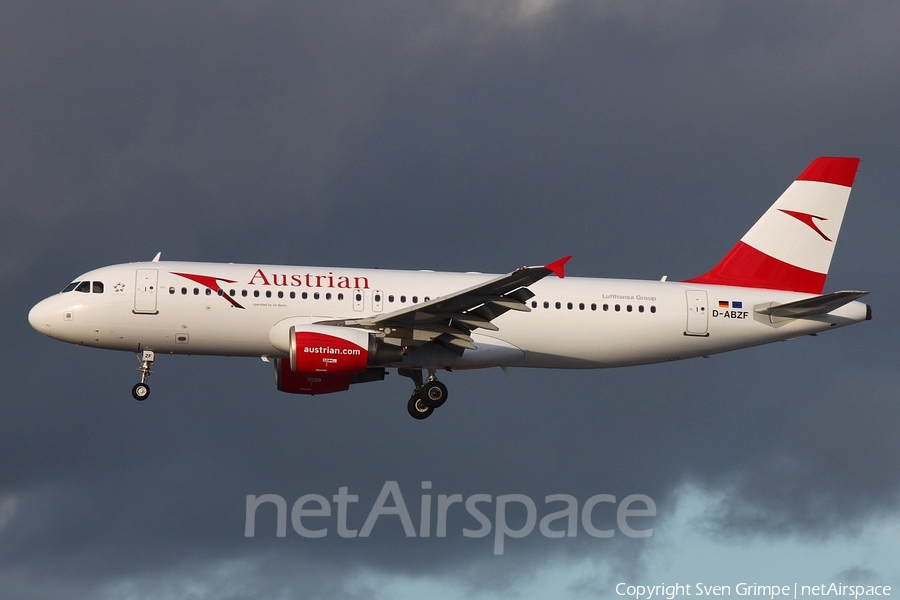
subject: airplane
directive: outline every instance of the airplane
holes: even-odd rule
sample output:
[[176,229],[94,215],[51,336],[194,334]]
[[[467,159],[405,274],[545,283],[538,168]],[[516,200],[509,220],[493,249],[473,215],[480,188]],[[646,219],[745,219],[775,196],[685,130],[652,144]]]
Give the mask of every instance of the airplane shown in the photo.
[[852,290],[822,294],[835,245],[860,159],[822,156],[813,161],[718,264],[704,274],[682,281],[652,281],[565,277],[564,268],[570,255],[541,266],[523,267],[506,274],[495,274],[160,261],[160,253],[151,261],[107,266],[82,274],[60,292],[34,305],[27,318],[34,329],[46,336],[78,345],[134,352],[140,362],[141,379],[131,390],[135,400],[145,400],[151,391],[147,383],[157,353],[259,357],[274,364],[277,390],[297,394],[324,394],[347,390],[353,384],[383,380],[389,368],[412,380],[414,388],[406,407],[413,418],[426,419],[448,399],[448,388],[437,379],[436,372],[494,367],[577,369],[642,365],[704,356],[810,335],[873,318],[870,306],[857,300],[869,292]]

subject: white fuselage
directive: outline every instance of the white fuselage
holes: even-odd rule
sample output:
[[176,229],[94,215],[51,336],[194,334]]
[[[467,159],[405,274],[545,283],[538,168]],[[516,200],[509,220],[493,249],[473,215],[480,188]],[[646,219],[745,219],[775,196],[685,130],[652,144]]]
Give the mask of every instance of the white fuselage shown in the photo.
[[[130,351],[152,350],[158,353],[285,357],[290,325],[328,320],[362,318],[412,306],[494,278],[491,274],[176,262],[144,262],[105,267],[84,274],[76,281],[101,282],[103,292],[73,290],[49,297],[34,307],[28,317],[34,328],[50,337],[80,345]],[[493,320],[499,331],[478,329],[471,335],[478,350],[466,350],[461,356],[433,345],[410,349],[399,365],[444,368],[504,366],[559,368],[599,368],[655,363],[706,355],[812,334],[867,319],[867,305],[855,301],[815,318],[790,319],[757,314],[755,310],[812,296],[804,293],[676,282],[567,277],[560,280],[554,276],[528,286],[535,296],[527,302],[530,312],[510,311]]]

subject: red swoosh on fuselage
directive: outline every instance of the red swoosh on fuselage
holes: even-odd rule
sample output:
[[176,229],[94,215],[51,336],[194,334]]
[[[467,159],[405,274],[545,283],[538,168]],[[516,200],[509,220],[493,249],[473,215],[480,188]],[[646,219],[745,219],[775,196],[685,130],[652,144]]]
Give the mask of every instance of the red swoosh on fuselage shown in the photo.
[[217,293],[222,292],[221,296],[236,308],[245,309],[219,286],[218,282],[221,281],[227,283],[235,283],[237,281],[203,275],[184,273],[172,272],[172,274],[186,278],[199,284]]

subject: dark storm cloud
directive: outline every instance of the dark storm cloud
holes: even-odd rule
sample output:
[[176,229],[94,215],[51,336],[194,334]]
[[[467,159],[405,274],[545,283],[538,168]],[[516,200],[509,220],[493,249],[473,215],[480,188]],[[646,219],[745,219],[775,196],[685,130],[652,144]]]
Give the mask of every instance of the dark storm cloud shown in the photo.
[[765,436],[768,447],[746,457],[742,465],[732,465],[727,477],[741,473],[739,484],[732,489],[716,516],[717,524],[727,533],[794,532],[825,537],[831,534],[856,531],[859,516],[897,510],[897,482],[895,466],[900,459],[892,431],[898,417],[896,402],[899,380],[895,368],[840,368],[817,381],[785,382],[786,396],[768,412],[768,419],[750,430],[756,435]]
[[[256,539],[243,538],[245,495],[277,493],[291,502],[306,492],[332,496],[341,485],[362,496],[352,524],[358,528],[385,480],[399,480],[415,522],[422,480],[433,481],[433,493],[546,494],[649,494],[665,519],[678,486],[690,482],[727,493],[707,524],[725,534],[792,532],[824,536],[896,508],[899,480],[891,437],[898,424],[895,315],[896,189],[897,8],[892,4],[768,7],[706,3],[581,3],[539,1],[478,3],[166,3],[142,6],[113,3],[9,3],[1,11],[0,272],[8,282],[3,288],[0,549],[3,594],[20,597],[181,596],[194,586],[209,597],[269,597],[283,591],[330,598],[353,590],[333,581],[348,573],[423,574],[499,591],[551,557],[617,557],[623,570],[642,552],[640,540],[511,539],[502,558],[491,554],[492,538],[469,540],[458,532],[475,524],[452,514],[447,539],[407,540],[393,518],[366,540],[275,538],[273,519],[261,516]],[[685,278],[709,268],[814,156],[821,154],[862,155],[863,161],[829,279],[829,289],[872,288],[876,320],[848,330],[689,363],[607,372],[490,372],[446,375],[453,399],[434,419],[414,424],[403,411],[409,382],[396,376],[334,396],[290,398],[273,390],[270,366],[252,360],[163,357],[157,364],[153,398],[140,405],[127,398],[137,364],[131,356],[65,346],[39,337],[24,321],[30,305],[96,265],[150,258],[160,248],[167,258],[501,271],[574,253],[573,275]]]

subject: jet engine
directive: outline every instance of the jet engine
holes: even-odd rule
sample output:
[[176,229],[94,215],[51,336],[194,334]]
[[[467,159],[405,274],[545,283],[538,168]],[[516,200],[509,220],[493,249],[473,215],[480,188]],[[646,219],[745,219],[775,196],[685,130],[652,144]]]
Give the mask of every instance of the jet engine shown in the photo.
[[295,325],[290,328],[289,358],[275,359],[276,381],[277,389],[288,393],[309,394],[320,394],[344,391],[352,384],[384,379],[386,372],[383,365],[402,361],[402,348],[385,344],[364,330],[324,325],[306,325]]

